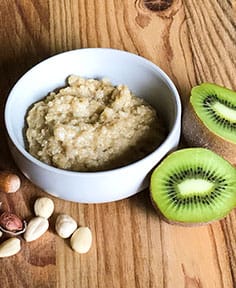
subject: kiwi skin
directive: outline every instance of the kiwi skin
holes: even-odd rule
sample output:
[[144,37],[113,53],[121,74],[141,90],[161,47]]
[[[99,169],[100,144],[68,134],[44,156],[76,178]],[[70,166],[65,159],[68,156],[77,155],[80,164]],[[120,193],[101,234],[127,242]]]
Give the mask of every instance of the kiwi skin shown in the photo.
[[189,100],[189,102],[184,110],[183,114],[182,123],[182,130],[184,139],[189,146],[196,147],[202,147],[207,148],[213,151],[221,156],[229,162],[236,167],[236,144],[228,141],[215,134],[208,129],[203,122],[197,115],[192,105]]

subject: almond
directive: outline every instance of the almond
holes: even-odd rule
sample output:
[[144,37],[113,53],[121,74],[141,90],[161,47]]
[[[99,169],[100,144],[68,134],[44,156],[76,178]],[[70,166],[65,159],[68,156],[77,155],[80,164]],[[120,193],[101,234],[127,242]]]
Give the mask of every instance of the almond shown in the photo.
[[49,224],[48,220],[42,217],[34,217],[29,221],[28,226],[25,233],[24,232],[24,237],[27,242],[30,242],[35,240],[42,236],[48,229],[49,225]]
[[73,250],[79,253],[87,253],[89,250],[92,244],[92,235],[91,230],[87,227],[80,227],[74,232],[70,240],[70,243]]
[[2,243],[1,242],[0,249],[0,258],[7,257],[17,254],[21,249],[21,243],[19,239],[15,237],[14,238],[10,238],[6,240]]

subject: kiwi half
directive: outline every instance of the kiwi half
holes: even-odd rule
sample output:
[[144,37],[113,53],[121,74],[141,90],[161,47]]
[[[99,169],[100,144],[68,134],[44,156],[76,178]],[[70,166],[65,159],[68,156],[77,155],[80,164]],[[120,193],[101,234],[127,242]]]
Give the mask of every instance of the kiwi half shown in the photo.
[[204,83],[198,86],[197,86],[192,89],[189,103],[184,111],[183,120],[183,134],[186,141],[189,146],[206,147],[216,152],[234,165],[236,165],[236,92],[214,84],[208,83]]
[[186,148],[172,153],[164,159],[162,163],[154,170],[151,176],[150,189],[152,202],[164,218],[169,222],[181,223],[186,225],[206,223],[223,218],[236,206],[236,170],[231,164],[215,153],[205,148]]

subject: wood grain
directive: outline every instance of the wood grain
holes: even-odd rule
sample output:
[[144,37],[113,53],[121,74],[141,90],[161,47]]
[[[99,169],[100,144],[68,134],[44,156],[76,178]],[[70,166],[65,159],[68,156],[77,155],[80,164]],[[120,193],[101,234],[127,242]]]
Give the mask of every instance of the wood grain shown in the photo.
[[[7,145],[3,120],[4,104],[10,88],[19,77],[32,66],[51,55],[67,50],[86,47],[109,47],[126,50],[145,57],[157,64],[172,78],[180,93],[184,107],[188,99],[191,87],[196,84],[205,81],[215,82],[236,89],[235,74],[236,55],[235,51],[236,35],[235,31],[236,25],[235,19],[236,7],[235,1],[197,0],[148,1],[140,0],[127,1],[123,0],[60,0],[56,1],[44,0],[0,0],[0,7],[0,131],[0,169],[6,169],[18,173],[22,180],[21,190],[13,195],[0,194],[0,198],[4,209],[12,211],[28,219],[33,215],[33,202],[38,196],[46,194],[33,185],[20,174],[12,160]],[[90,205],[72,203],[54,198],[55,204],[55,213],[50,222],[50,230],[39,240],[30,244],[22,241],[23,247],[21,253],[8,259],[0,259],[2,266],[0,270],[0,286],[6,288],[18,287],[103,288],[109,287],[168,288],[231,288],[236,287],[236,249],[235,210],[224,220],[207,226],[186,228],[170,225],[160,220],[151,205],[147,190],[131,198],[113,203]],[[88,225],[93,233],[93,246],[88,254],[78,255],[71,250],[68,241],[55,236],[54,225],[56,215],[62,211],[74,217],[80,225]]]

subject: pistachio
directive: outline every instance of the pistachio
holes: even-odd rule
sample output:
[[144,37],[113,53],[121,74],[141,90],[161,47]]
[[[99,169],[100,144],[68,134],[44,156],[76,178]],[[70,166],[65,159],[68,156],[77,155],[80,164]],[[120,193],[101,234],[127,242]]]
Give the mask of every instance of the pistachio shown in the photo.
[[58,235],[63,238],[69,238],[72,234],[77,228],[77,224],[75,220],[70,216],[65,214],[62,214],[57,217],[55,225],[55,229]]
[[54,210],[54,204],[52,200],[50,198],[46,197],[41,197],[36,200],[34,204],[34,211],[36,216],[39,216],[44,218],[47,219],[51,216]]
[[16,215],[10,212],[3,212],[0,217],[0,230],[9,234],[12,235],[16,236],[21,234],[25,232],[26,226],[26,222],[22,220]]
[[14,238],[10,238],[6,240],[2,243],[1,242],[0,249],[0,258],[7,257],[17,254],[20,250],[21,248],[21,244],[19,239],[15,237]]
[[3,233],[0,229],[0,239],[3,235]]
[[24,237],[27,242],[30,242],[35,240],[42,236],[47,230],[49,226],[49,224],[48,220],[42,217],[41,217],[38,216],[33,218],[29,221],[28,226],[25,233],[24,232]]
[[0,174],[0,191],[7,193],[13,193],[17,191],[20,187],[21,183],[20,178],[15,174],[8,172],[5,171],[1,171]]
[[74,232],[70,240],[70,243],[73,250],[79,253],[87,253],[89,250],[92,244],[92,235],[91,230],[87,227],[80,227]]

